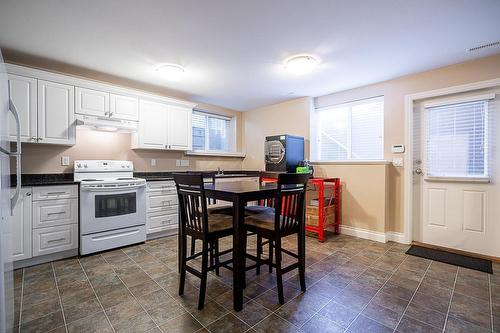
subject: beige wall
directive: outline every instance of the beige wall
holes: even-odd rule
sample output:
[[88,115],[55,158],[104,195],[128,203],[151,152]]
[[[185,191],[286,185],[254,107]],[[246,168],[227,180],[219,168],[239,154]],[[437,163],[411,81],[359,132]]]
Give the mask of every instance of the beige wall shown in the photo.
[[[385,103],[385,160],[391,160],[396,156],[389,151],[392,144],[405,143],[405,123],[404,96],[409,94],[496,78],[500,78],[500,54],[497,55],[399,78],[371,85],[319,97],[314,99],[315,107],[322,107],[360,99],[383,95]],[[247,151],[247,157],[243,162],[243,168],[262,168],[264,164],[263,153],[263,135],[287,133],[301,135],[309,139],[309,125],[310,99],[302,98],[253,110],[244,114],[244,140]],[[373,171],[379,166],[367,166],[353,165],[346,169],[356,175],[352,177],[344,172],[346,166],[334,165],[318,165],[315,170],[320,170],[320,174],[331,177],[338,176],[343,176],[347,191],[347,195],[361,207],[379,207],[370,211],[381,211],[382,202],[378,202],[375,198],[366,196],[366,192],[379,193],[378,188],[373,182]],[[388,166],[386,216],[380,216],[373,222],[364,222],[365,228],[376,231],[380,231],[381,220],[385,220],[385,231],[403,232],[404,226],[403,215],[404,169]],[[350,212],[346,205],[343,212],[344,221],[359,221],[350,215],[358,213],[352,204]]]
[[[242,164],[242,159],[234,158],[186,156],[181,152],[168,152],[149,150],[130,150],[130,134],[122,134],[77,130],[76,145],[71,147],[51,145],[33,144],[23,144],[23,150],[22,169],[24,173],[46,173],[73,172],[72,167],[61,166],[61,156],[70,156],[71,162],[75,159],[120,159],[133,160],[136,171],[204,170],[213,170],[219,167],[226,170],[241,170]],[[9,50],[2,49],[3,55],[6,62],[79,77],[113,84],[119,86],[141,90],[160,95],[189,100],[189,96],[166,88],[126,79],[38,57]],[[242,134],[243,120],[242,113],[215,105],[200,103],[197,109],[228,116],[236,117],[236,146],[238,151],[242,151]],[[175,159],[190,159],[190,167],[175,167]],[[155,167],[150,167],[150,161],[153,157],[158,162]]]

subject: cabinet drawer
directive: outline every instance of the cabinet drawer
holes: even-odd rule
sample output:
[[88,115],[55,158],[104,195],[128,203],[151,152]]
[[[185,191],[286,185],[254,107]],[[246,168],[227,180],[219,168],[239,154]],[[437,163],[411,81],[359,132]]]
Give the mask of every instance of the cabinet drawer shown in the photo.
[[33,256],[37,256],[64,251],[77,248],[78,246],[78,224],[72,224],[70,225],[42,228],[33,230]]
[[35,201],[33,204],[33,229],[68,224],[78,223],[78,203],[77,199],[61,199],[57,200],[53,200]]
[[153,233],[158,232],[169,229],[177,228],[178,222],[178,216],[177,212],[170,214],[166,214],[162,212],[160,213],[154,213],[148,214],[147,219],[147,233]]
[[173,192],[174,195],[176,192],[175,182],[173,181],[154,181],[152,182],[148,182],[147,185],[148,192]]
[[62,186],[49,186],[33,187],[33,200],[35,201],[40,200],[61,199],[78,198],[78,185],[64,185]]
[[149,196],[148,194],[147,206],[147,210],[156,210],[161,209],[159,210],[171,209],[176,208],[176,207],[178,203],[178,199],[176,195],[169,195]]

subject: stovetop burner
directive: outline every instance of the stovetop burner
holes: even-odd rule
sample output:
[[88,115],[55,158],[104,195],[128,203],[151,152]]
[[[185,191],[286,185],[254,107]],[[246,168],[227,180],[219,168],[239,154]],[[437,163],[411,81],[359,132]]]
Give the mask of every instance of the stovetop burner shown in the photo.
[[105,181],[102,179],[84,179],[81,181]]

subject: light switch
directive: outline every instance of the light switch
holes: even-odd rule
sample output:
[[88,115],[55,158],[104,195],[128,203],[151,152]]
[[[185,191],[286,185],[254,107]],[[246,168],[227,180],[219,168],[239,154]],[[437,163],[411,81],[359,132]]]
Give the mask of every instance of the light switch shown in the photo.
[[61,159],[61,165],[64,166],[69,166],[70,164],[70,157],[68,156],[62,156]]
[[403,158],[393,158],[392,162],[393,166],[398,167],[403,167]]
[[151,166],[156,166],[156,159],[151,159]]
[[181,162],[183,161],[180,160],[176,160],[176,165],[177,167],[181,166]]
[[189,160],[181,160],[181,166],[187,167],[188,165],[189,167]]

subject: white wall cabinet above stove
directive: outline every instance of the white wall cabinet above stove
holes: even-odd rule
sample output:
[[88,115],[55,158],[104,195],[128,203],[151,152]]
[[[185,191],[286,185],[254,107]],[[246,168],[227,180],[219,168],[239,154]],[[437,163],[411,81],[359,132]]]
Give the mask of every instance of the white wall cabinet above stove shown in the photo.
[[191,123],[192,113],[192,108],[168,104],[163,102],[141,99],[139,103],[139,127],[137,132],[132,135],[132,149],[153,149],[189,151],[192,147],[192,127]]
[[137,97],[115,94],[103,91],[78,87],[77,86],[75,100],[76,108],[75,112],[79,114],[117,119],[137,121],[139,116],[138,99]]

